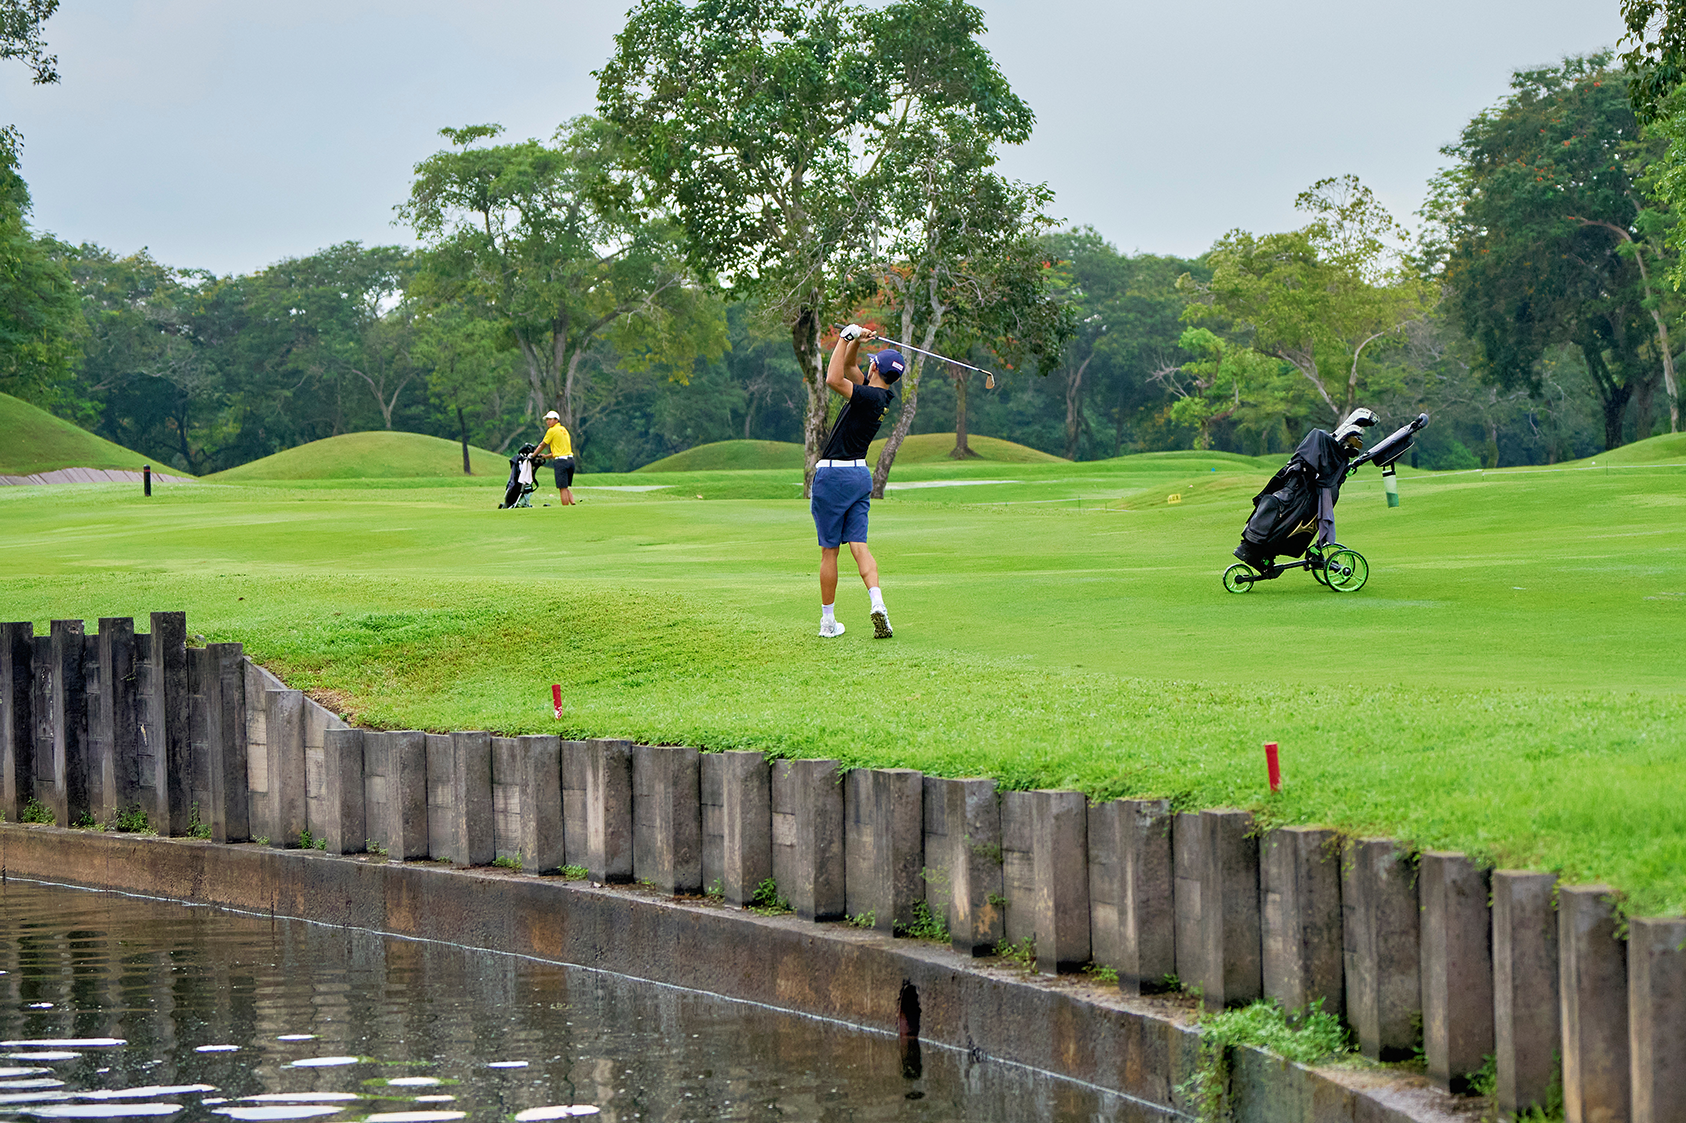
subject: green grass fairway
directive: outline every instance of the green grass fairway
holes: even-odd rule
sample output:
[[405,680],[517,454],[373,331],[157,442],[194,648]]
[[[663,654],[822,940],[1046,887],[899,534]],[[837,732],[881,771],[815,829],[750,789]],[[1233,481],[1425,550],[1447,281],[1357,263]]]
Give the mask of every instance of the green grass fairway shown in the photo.
[[[1634,448],[1634,467],[1576,464],[1548,470],[1400,474],[1401,507],[1388,510],[1374,469],[1349,480],[1338,512],[1341,537],[1371,560],[1368,588],[1336,595],[1297,572],[1236,597],[1219,584],[1258,486],[1278,461],[1186,452],[1095,462],[901,464],[871,522],[896,638],[873,641],[864,590],[846,575],[838,600],[846,636],[819,640],[814,537],[796,470],[582,476],[583,507],[496,511],[501,479],[203,485],[142,498],[131,487],[85,485],[65,504],[53,488],[0,488],[0,618],[35,621],[187,609],[191,632],[238,642],[289,681],[372,726],[604,735],[1000,777],[1007,784],[1172,796],[1180,806],[1244,805],[1271,822],[1316,822],[1619,885],[1637,913],[1686,911],[1686,463],[1670,466],[1675,437]],[[1281,742],[1285,789],[1268,795],[1261,744]],[[549,683],[564,683],[565,720],[550,716]]]
[[97,436],[15,397],[0,393],[0,475],[28,475],[70,467],[82,467],[139,471],[144,464],[184,477],[190,474],[170,466],[165,460],[135,452]]
[[[371,431],[336,436],[306,444],[206,477],[219,482],[295,481],[463,477],[461,443],[432,436],[407,432]],[[507,457],[470,445],[470,462],[477,477],[493,478],[500,487],[510,471]]]
[[802,444],[791,442],[748,440],[732,440],[701,445],[645,465],[636,470],[642,472],[684,472],[759,469],[801,469],[804,465]]

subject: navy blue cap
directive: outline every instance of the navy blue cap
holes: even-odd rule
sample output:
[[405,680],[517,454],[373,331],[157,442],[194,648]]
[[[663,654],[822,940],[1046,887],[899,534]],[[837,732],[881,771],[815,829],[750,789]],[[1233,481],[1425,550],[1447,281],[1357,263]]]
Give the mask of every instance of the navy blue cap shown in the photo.
[[906,363],[900,352],[893,349],[878,352],[872,359],[873,367],[883,381],[889,384],[893,384],[900,379],[905,371]]

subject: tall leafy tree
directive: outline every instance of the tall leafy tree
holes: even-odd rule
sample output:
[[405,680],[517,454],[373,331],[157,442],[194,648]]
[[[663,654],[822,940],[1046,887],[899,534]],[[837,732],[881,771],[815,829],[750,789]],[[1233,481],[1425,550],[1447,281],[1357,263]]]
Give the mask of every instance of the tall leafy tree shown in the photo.
[[[165,452],[177,467],[200,475],[253,457],[224,458],[244,444],[240,434],[241,396],[230,381],[230,371],[245,368],[233,358],[243,331],[250,330],[245,317],[246,288],[235,278],[218,278],[205,271],[173,268],[158,262],[145,250],[121,257],[92,244],[65,254],[65,262],[74,277],[87,327],[77,360],[78,393],[89,402],[94,422],[105,436],[128,447]],[[268,444],[254,454],[263,455],[284,444]]]
[[[21,61],[30,69],[34,85],[58,83],[57,57],[47,53],[43,30],[44,23],[57,9],[59,0],[0,0],[0,61]],[[21,142],[19,131],[11,123],[0,123],[0,163],[15,165],[16,154]]]
[[34,235],[26,220],[32,204],[27,186],[18,173],[15,146],[0,143],[0,390],[50,408],[69,409],[74,403],[70,382],[82,323],[77,293],[61,258],[63,249],[52,238]]
[[752,296],[786,328],[808,391],[804,430],[809,479],[823,439],[828,404],[819,343],[825,323],[877,287],[866,236],[879,206],[868,186],[879,168],[898,159],[896,126],[944,108],[965,108],[986,132],[1013,143],[1027,137],[1033,118],[977,39],[984,27],[980,10],[960,0],[905,0],[875,11],[828,0],[640,0],[616,41],[616,53],[599,73],[601,110],[626,136],[636,165],[674,206],[686,230],[691,257],[698,270],[724,274],[734,295]]
[[1568,343],[1580,351],[1604,417],[1606,447],[1620,446],[1631,404],[1640,438],[1651,434],[1653,394],[1660,382],[1667,387],[1674,426],[1678,426],[1678,398],[1669,323],[1680,315],[1680,300],[1659,283],[1675,262],[1665,243],[1673,224],[1671,209],[1647,199],[1641,181],[1653,172],[1667,142],[1642,130],[1627,96],[1625,73],[1611,69],[1609,53],[1567,58],[1560,65],[1515,73],[1510,97],[1470,122],[1457,142],[1442,151],[1456,162],[1434,182],[1426,214],[1434,221],[1451,310],[1478,346],[1477,373],[1502,390],[1539,387],[1541,358],[1552,347]]
[[1397,373],[1377,359],[1389,341],[1398,342],[1406,325],[1423,319],[1432,303],[1432,289],[1406,270],[1395,249],[1399,228],[1368,189],[1351,176],[1321,181],[1299,196],[1295,205],[1314,220],[1299,231],[1259,236],[1237,230],[1224,235],[1207,256],[1213,273],[1206,283],[1190,277],[1184,286],[1193,300],[1184,316],[1191,321],[1215,320],[1229,323],[1245,343],[1262,354],[1292,364],[1321,417],[1334,422],[1353,410],[1360,396],[1370,397],[1388,388]]
[[1063,454],[1072,460],[1086,455],[1119,456],[1124,450],[1127,432],[1140,432],[1165,405],[1164,378],[1191,358],[1178,342],[1185,328],[1179,317],[1187,302],[1176,286],[1183,274],[1205,281],[1210,273],[1201,262],[1148,254],[1123,255],[1091,227],[1080,227],[1044,237],[1045,252],[1058,264],[1059,296],[1071,309],[1075,331],[1053,380],[1063,393]]
[[[79,322],[77,298],[55,241],[32,234],[27,221],[32,199],[19,170],[20,133],[11,123],[0,123],[0,390],[49,407],[67,408],[73,404],[67,396]],[[56,57],[46,53],[42,24],[55,12],[59,0],[0,0],[0,60],[22,61],[31,71],[34,84],[53,84],[59,80]]]
[[[1069,316],[1052,291],[1047,253],[1037,239],[1052,222],[1042,211],[1052,194],[1044,187],[1011,182],[990,170],[996,161],[992,137],[967,114],[944,109],[929,120],[903,121],[888,141],[901,155],[893,166],[882,166],[875,192],[882,200],[877,238],[884,302],[899,339],[924,349],[964,353],[977,340],[1045,355],[1057,354],[1069,329]],[[915,420],[921,378],[929,363],[914,351],[900,385],[902,404],[874,468],[874,494],[881,496],[898,451]],[[956,459],[973,455],[967,447],[964,406],[969,370],[948,366],[957,394]]]
[[502,132],[496,125],[440,130],[454,145],[417,165],[409,202],[397,209],[428,247],[416,285],[418,293],[435,302],[461,302],[475,314],[500,323],[507,343],[518,349],[526,366],[533,417],[554,407],[571,430],[579,424],[585,363],[595,347],[611,341],[626,364],[661,367],[683,380],[697,350],[718,355],[724,340],[719,313],[709,295],[690,282],[680,251],[678,231],[644,203],[628,178],[616,174],[618,138],[611,125],[583,116],[560,128],[550,146],[536,141],[475,147]]

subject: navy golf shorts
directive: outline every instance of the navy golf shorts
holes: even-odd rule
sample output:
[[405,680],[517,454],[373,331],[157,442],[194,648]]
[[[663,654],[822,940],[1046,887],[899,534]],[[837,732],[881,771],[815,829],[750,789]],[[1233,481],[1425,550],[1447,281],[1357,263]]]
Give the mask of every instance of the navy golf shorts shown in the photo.
[[836,548],[846,542],[866,542],[872,482],[871,470],[863,466],[821,467],[816,470],[811,489],[811,509],[817,532],[819,545],[823,548]]
[[553,469],[556,489],[560,490],[570,488],[573,480],[575,469],[575,462],[572,456],[556,458],[553,462]]

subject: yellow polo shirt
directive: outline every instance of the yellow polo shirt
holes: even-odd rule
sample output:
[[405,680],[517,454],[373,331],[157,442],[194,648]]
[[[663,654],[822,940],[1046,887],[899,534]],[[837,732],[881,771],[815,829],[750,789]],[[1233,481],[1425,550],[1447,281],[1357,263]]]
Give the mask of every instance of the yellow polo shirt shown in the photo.
[[558,421],[548,429],[541,441],[541,446],[547,446],[550,450],[549,455],[553,457],[566,457],[572,455],[570,435],[566,429]]

